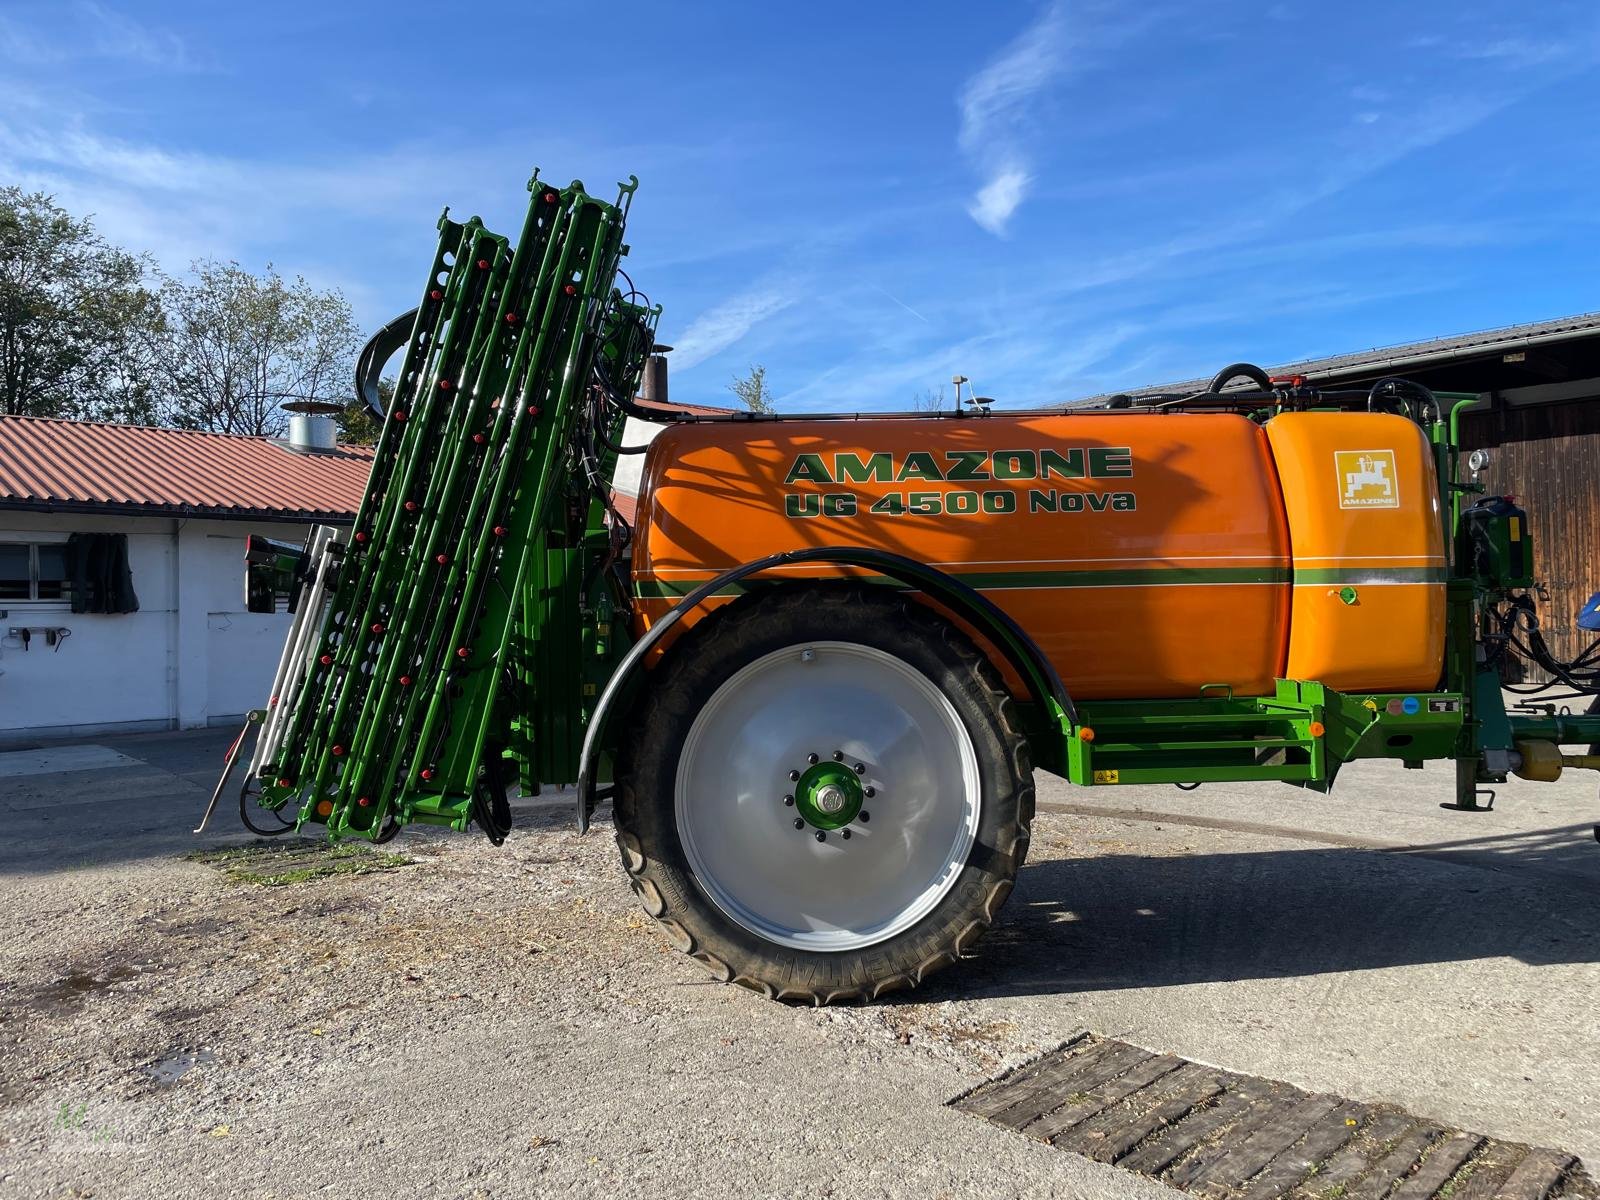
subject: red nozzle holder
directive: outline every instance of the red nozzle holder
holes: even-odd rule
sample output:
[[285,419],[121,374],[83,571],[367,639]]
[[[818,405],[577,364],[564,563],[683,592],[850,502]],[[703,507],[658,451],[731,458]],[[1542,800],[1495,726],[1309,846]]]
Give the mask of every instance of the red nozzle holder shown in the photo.
[[461,659],[465,659],[469,657],[471,651],[466,647],[459,647],[456,652],[457,657]]
[[403,675],[398,678],[399,685],[403,687],[408,687],[411,685],[412,681],[411,677],[407,675]]
[[438,565],[447,565],[449,561],[448,555],[442,553],[435,556],[435,560]]
[[371,799],[367,796],[358,797],[357,803],[359,807],[367,807],[371,805]]
[[479,259],[476,263],[477,268],[480,270],[486,270],[490,268],[490,263],[488,259]]
[[528,405],[527,412],[530,417],[536,417],[540,415],[541,411],[540,407],[537,405]]
[[269,699],[269,707],[276,706],[279,702],[279,696],[275,695]]
[[573,296],[577,294],[578,290],[575,284],[570,284],[565,285],[563,290],[566,295]]
[[319,657],[319,664],[326,666],[331,665],[334,661],[332,656],[328,654],[324,654]]
[[429,298],[434,301],[439,301],[443,299],[444,295],[443,290],[435,288],[429,291]]
[[398,423],[404,423],[408,417],[404,410],[396,410],[393,414],[393,419]]
[[439,379],[438,386],[439,390],[444,391],[449,391],[452,385],[449,379]]
[[359,544],[365,544],[368,540],[368,536],[365,531],[359,531],[354,534],[354,540]]
[[337,744],[332,746],[330,751],[333,756],[338,757],[343,756],[345,752],[345,746]]
[[420,778],[425,781],[431,781],[434,776],[434,771],[430,768],[425,768],[420,771]]
[[555,203],[558,197],[554,191],[547,191],[542,198],[546,203]]
[[370,629],[373,634],[382,634],[386,628],[382,622],[376,622],[371,625]]
[[487,440],[486,436],[481,433],[473,434],[472,440],[474,444],[481,445],[485,444]]
[[291,781],[287,778],[278,778],[275,785],[281,788],[286,788],[292,786]]
[[406,501],[404,505],[405,511],[410,512],[416,512],[420,506],[414,501]]
[[493,534],[497,537],[504,537],[508,531],[506,527],[502,525],[497,525],[493,527]]
[[504,319],[506,323],[514,325],[518,319],[517,315],[514,313],[507,313]]

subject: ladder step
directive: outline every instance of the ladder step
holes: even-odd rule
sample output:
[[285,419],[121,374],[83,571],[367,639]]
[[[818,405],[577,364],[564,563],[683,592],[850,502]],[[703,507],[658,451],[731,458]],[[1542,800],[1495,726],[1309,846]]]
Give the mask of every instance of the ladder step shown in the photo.
[[1227,740],[1167,740],[1143,742],[1095,742],[1094,753],[1097,762],[1102,756],[1121,753],[1145,754],[1170,751],[1178,752],[1196,750],[1310,748],[1314,742],[1308,738],[1242,738]]

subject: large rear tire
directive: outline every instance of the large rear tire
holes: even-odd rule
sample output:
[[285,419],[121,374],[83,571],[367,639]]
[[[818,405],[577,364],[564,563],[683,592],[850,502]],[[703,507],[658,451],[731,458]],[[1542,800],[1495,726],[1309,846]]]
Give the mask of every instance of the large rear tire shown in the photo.
[[716,976],[777,998],[816,1004],[867,1000],[919,982],[970,949],[1007,898],[1026,853],[1034,804],[1031,764],[1013,703],[992,666],[958,630],[919,603],[861,584],[781,587],[745,597],[691,630],[650,678],[634,741],[620,764],[616,805],[617,841],[635,891],[678,948],[707,965]]

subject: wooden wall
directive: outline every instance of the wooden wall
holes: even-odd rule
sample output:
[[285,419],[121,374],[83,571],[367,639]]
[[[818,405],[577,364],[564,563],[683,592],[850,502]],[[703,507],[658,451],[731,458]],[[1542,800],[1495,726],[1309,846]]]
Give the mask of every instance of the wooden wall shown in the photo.
[[1527,511],[1534,544],[1536,576],[1550,586],[1550,602],[1539,609],[1547,642],[1558,658],[1569,659],[1595,639],[1596,634],[1575,629],[1574,619],[1582,604],[1600,588],[1600,397],[1563,403],[1494,408],[1465,416],[1462,439],[1468,447],[1489,447],[1495,458],[1481,478],[1493,494],[1513,494]]

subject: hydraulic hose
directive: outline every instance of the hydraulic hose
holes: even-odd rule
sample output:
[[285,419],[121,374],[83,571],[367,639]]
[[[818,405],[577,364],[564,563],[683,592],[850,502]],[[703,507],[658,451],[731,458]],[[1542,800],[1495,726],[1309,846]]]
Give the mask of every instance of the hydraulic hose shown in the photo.
[[1249,363],[1238,362],[1226,366],[1213,377],[1207,388],[1207,393],[1219,393],[1229,383],[1236,379],[1242,378],[1250,380],[1263,390],[1270,391],[1273,385],[1269,376],[1259,367]]
[[393,318],[368,340],[358,356],[355,373],[355,390],[357,395],[380,420],[386,417],[379,388],[382,370],[394,353],[409,341],[420,309],[414,308]]

